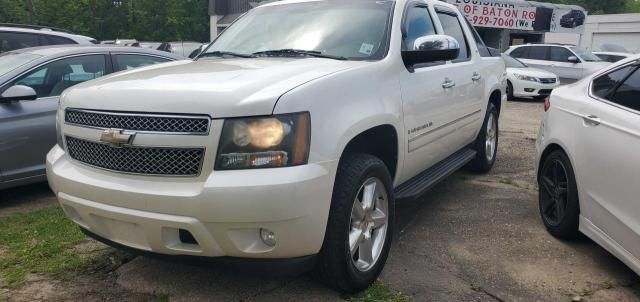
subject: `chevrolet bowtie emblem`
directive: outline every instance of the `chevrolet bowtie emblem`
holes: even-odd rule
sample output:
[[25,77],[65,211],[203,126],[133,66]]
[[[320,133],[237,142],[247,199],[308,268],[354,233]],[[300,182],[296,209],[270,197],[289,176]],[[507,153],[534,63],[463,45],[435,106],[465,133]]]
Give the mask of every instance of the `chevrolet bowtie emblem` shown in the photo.
[[135,133],[128,133],[121,129],[106,129],[102,134],[100,140],[102,142],[108,143],[114,146],[119,147],[125,145],[131,144],[135,136]]

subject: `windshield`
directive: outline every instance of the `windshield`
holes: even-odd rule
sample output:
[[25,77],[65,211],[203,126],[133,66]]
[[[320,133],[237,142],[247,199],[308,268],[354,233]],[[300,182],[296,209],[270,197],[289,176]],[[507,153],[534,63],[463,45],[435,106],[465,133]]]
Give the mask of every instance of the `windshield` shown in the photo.
[[10,52],[6,53],[0,54],[0,76],[2,76],[28,63],[41,57],[40,55],[31,54],[25,53],[17,53]]
[[589,62],[598,62],[602,61],[600,58],[591,52],[587,50],[581,48],[575,47],[571,47],[571,51],[572,50],[583,60]]
[[[385,57],[388,46],[388,29],[394,1],[379,1],[361,0],[345,1],[329,0],[258,7],[234,23],[218,37],[215,41],[202,55],[219,53],[249,55],[261,52],[288,49],[319,52],[319,54],[356,60],[377,60]],[[291,52],[284,52],[280,54],[291,56]]]
[[502,56],[505,62],[507,68],[524,68],[528,67],[527,65],[517,59],[512,57],[508,55],[504,55]]

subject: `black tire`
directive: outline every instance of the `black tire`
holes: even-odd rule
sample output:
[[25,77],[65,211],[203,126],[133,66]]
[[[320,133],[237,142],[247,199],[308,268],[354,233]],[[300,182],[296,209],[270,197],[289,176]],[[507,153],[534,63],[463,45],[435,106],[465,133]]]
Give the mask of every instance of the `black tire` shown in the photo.
[[[341,161],[337,173],[327,227],[323,245],[318,257],[318,261],[315,270],[316,277],[325,284],[341,292],[348,293],[354,293],[359,292],[367,288],[376,281],[385,264],[390,248],[395,220],[395,203],[393,195],[391,177],[387,168],[381,160],[373,156],[365,154],[347,154]],[[382,249],[375,263],[365,272],[360,271],[353,262],[349,247],[349,234],[351,226],[351,215],[355,200],[360,189],[366,181],[373,177],[377,178],[382,182],[387,193],[388,216],[386,235]]]
[[[574,171],[570,160],[562,150],[556,150],[547,156],[542,162],[538,181],[539,187],[539,207],[542,220],[549,233],[555,237],[562,239],[574,239],[579,237],[579,216],[580,212],[579,205],[578,193]],[[560,176],[555,179],[549,179],[551,174],[560,166],[564,171],[565,176]],[[550,188],[549,180],[554,181],[559,187]],[[557,198],[562,200],[556,201],[555,210],[551,204],[552,200]],[[558,214],[558,207],[560,207],[562,214]],[[566,187],[561,184],[566,183]],[[566,190],[565,194],[561,193]]]
[[514,89],[512,84],[509,80],[507,83],[507,91],[508,101],[512,101],[515,100],[514,93],[513,95]]
[[[467,170],[477,173],[488,173],[492,169],[497,157],[499,137],[499,125],[498,121],[499,117],[498,111],[494,104],[490,103],[488,107],[484,122],[481,130],[472,148],[477,151],[477,157],[466,166]],[[488,132],[489,119],[493,116],[495,123],[495,142],[493,154],[490,158],[488,154],[486,144]]]

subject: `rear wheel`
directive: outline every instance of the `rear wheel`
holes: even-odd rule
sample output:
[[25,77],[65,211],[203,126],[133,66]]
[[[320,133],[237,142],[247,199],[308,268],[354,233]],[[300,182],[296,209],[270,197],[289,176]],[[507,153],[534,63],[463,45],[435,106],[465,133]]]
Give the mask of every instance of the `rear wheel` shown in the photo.
[[557,150],[545,158],[540,171],[539,184],[539,206],[542,219],[545,226],[552,235],[559,238],[570,239],[574,238],[578,236],[579,220],[579,207],[577,187],[572,165],[570,161],[564,152]]
[[376,157],[364,154],[351,154],[342,160],[337,174],[325,239],[320,253],[315,273],[322,282],[343,292],[352,293],[364,290],[377,279],[386,261],[389,252],[394,224],[395,206],[392,190],[392,184],[391,177],[384,163]]
[[496,160],[498,143],[499,138],[498,113],[497,108],[490,102],[483,126],[474,145],[474,149],[478,152],[476,158],[468,164],[467,168],[472,171],[478,173],[486,173],[491,170]]

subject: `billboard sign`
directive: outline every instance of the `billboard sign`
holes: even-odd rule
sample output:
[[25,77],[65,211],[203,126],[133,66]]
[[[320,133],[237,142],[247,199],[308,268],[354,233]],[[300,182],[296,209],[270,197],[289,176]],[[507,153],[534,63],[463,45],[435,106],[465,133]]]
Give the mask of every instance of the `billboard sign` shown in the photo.
[[446,0],[446,2],[455,5],[467,18],[475,27],[485,27],[532,31],[576,33],[582,33],[584,30],[584,24],[586,21],[586,12],[574,9],[556,9],[545,7],[539,7],[529,6],[524,2],[518,2],[483,0]]
[[479,27],[504,28],[508,29],[533,30],[533,24],[536,18],[536,7],[524,7],[502,2],[480,1],[458,0],[447,0],[447,2],[456,6],[468,19],[474,26]]

